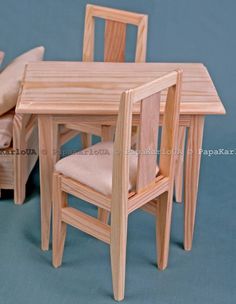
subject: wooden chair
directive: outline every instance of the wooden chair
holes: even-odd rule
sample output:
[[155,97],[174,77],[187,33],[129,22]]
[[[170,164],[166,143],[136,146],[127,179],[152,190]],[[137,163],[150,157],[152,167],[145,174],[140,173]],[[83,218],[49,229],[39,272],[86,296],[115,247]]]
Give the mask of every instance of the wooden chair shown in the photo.
[[[94,166],[94,156],[89,156],[90,160],[85,161],[86,149],[82,153],[69,156],[57,162],[53,178],[53,266],[57,267],[61,266],[65,240],[67,223],[101,240],[110,245],[114,297],[117,301],[124,299],[126,258],[126,248],[128,217],[129,214],[152,200],[156,201],[157,233],[158,267],[163,270],[167,267],[169,246],[172,206],[173,189],[175,170],[175,152],[177,145],[177,136],[179,116],[181,78],[182,71],[174,71],[160,78],[136,88],[122,92],[114,142],[103,142],[89,148],[95,151],[102,149],[109,152],[106,156],[102,155],[97,158],[98,164]],[[106,224],[99,220],[69,206],[67,200],[68,193],[103,209],[111,212],[111,225]],[[132,107],[140,101],[141,110],[139,128],[139,154],[131,150]],[[157,146],[159,111],[160,107],[160,93],[166,88],[168,91],[162,127],[159,164],[159,173],[157,174]],[[102,184],[102,179],[110,175],[111,179]],[[97,182],[90,182],[94,177],[93,173],[98,176]],[[148,151],[155,152],[147,154]]]
[[[115,9],[93,5],[88,4],[86,7],[86,11],[84,32],[83,53],[83,61],[90,62],[94,61],[95,19],[97,18],[105,20],[104,47],[104,62],[125,62],[126,38],[127,25],[133,25],[138,28],[137,33],[135,56],[135,62],[146,62],[147,31],[148,29],[148,16],[141,14]],[[68,124],[64,126],[68,129],[81,132],[83,147],[91,145],[91,134],[102,137],[104,140],[111,139],[114,134],[112,131],[111,127],[104,122],[104,125],[98,124],[89,125],[87,124]]]
[[[146,15],[115,9],[93,5],[88,4],[86,7],[86,11],[84,32],[83,53],[83,61],[90,62],[94,61],[95,18],[105,19],[104,48],[104,62],[125,62],[126,37],[127,25],[133,25],[137,27],[137,34],[135,56],[135,62],[145,62],[146,60],[147,37],[148,25],[148,16]],[[104,141],[112,140],[114,133],[114,129],[105,122],[102,124],[95,124],[91,125],[85,124],[66,124],[64,129],[78,131],[80,135],[83,148],[90,146],[92,142],[92,134],[101,137]],[[109,213],[99,207],[97,216],[105,222],[108,220]],[[137,132],[135,127],[133,127],[133,142],[135,142]]]

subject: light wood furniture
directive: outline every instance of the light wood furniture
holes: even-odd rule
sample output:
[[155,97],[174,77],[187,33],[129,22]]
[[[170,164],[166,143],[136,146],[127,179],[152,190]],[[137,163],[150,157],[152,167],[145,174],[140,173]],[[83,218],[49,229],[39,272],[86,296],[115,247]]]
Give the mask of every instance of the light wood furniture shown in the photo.
[[[146,62],[147,33],[148,27],[148,16],[146,15],[110,8],[88,4],[86,8],[84,30],[83,53],[83,61],[88,62],[93,62],[95,53],[95,27],[96,19],[102,19],[105,21],[104,44],[104,62],[125,62],[126,38],[127,26],[132,25],[137,27],[137,33],[135,53],[135,62]],[[91,126],[87,124],[69,124],[65,126],[68,129],[76,130],[82,132],[83,139],[89,144],[91,144],[91,134],[100,136],[106,139],[109,134],[110,130],[105,126],[101,128],[101,124],[96,126]]]
[[[137,27],[137,33],[135,53],[135,62],[146,62],[147,33],[148,27],[148,17],[147,15],[135,13],[117,9],[88,4],[86,7],[84,32],[83,51],[83,61],[88,62],[94,61],[95,47],[95,27],[96,19],[102,19],[105,21],[104,44],[104,62],[125,62],[126,40],[126,34],[128,25],[132,25]],[[91,145],[92,141],[92,135],[102,136],[103,140],[112,139],[114,132],[109,126],[100,124],[102,123],[101,121],[99,125],[78,124],[78,123],[64,125],[66,126],[64,128],[79,131],[82,138],[83,147]],[[107,220],[108,214],[105,210],[99,209],[99,217],[105,221]]]
[[[37,121],[36,116],[28,114],[15,114],[13,124],[13,138],[11,147],[4,149],[0,149],[0,189],[14,189],[14,198],[15,204],[21,204],[25,201],[26,184],[29,176],[38,158],[38,140]],[[4,57],[4,52],[0,52],[0,65]]]
[[135,57],[135,62],[145,62],[146,58],[147,31],[148,27],[148,16],[146,15],[115,9],[88,4],[86,7],[85,26],[84,31],[83,54],[83,61],[90,62],[94,61],[95,20],[95,18],[105,19],[104,47],[104,62],[125,62],[126,35],[127,25],[133,25],[138,28],[137,33]]
[[[83,50],[83,61],[88,62],[94,61],[94,55],[95,51],[94,47],[95,43],[95,22],[96,18],[103,19],[105,20],[104,47],[104,62],[125,62],[126,40],[127,25],[133,25],[137,27],[137,33],[135,55],[135,62],[145,62],[146,60],[147,37],[148,25],[148,16],[146,15],[110,8],[88,4],[86,7],[84,35]],[[99,125],[91,127],[90,125],[85,124],[81,126],[77,124],[69,125],[65,127],[82,132],[82,138],[86,141],[87,145],[91,145],[92,141],[92,135],[100,136],[104,140],[112,140],[114,133],[114,129],[106,125]],[[107,222],[109,213],[99,207],[98,212],[98,218],[102,219],[105,222]],[[132,133],[136,134],[136,129],[134,129]]]
[[0,189],[14,189],[14,200],[15,204],[21,204],[25,201],[26,184],[29,176],[38,158],[38,139],[37,120],[36,116],[31,115],[27,114],[14,114],[13,131],[13,138],[11,147],[4,149],[0,149]]
[[[13,135],[12,144],[9,148],[0,150],[0,195],[1,193],[1,189],[10,189],[14,190],[14,203],[20,205],[24,203],[26,194],[26,184],[29,176],[38,158],[38,135],[37,118],[35,115],[27,114],[15,114],[13,122]],[[69,130],[64,128],[61,133],[60,138],[60,144],[63,144],[75,136],[77,132],[73,130]],[[4,52],[0,51],[0,65],[4,57]],[[84,138],[84,145],[86,148],[86,142]],[[14,114],[14,109],[12,111]]]
[[[115,300],[123,300],[125,287],[126,251],[128,218],[129,214],[154,199],[157,206],[157,233],[158,267],[163,270],[167,267],[169,246],[175,167],[175,151],[177,147],[178,125],[179,117],[181,80],[182,72],[175,71],[136,88],[124,91],[121,95],[116,130],[113,155],[112,184],[112,192],[111,196],[104,195],[88,186],[81,184],[81,180],[75,180],[61,173],[55,171],[53,179],[53,264],[55,268],[61,265],[66,233],[66,224],[71,225],[97,238],[110,245],[113,288]],[[136,187],[130,192],[128,191],[129,183],[129,169],[131,142],[132,112],[134,104],[141,106],[140,113],[138,159],[137,166]],[[111,225],[104,224],[99,220],[84,213],[75,208],[69,207],[67,201],[68,193],[85,200],[96,206],[106,208],[111,214]],[[160,173],[156,176],[157,155],[145,154],[150,148],[152,152],[157,150],[158,126],[160,111],[160,93],[168,88],[167,100],[165,106],[160,148],[162,152],[159,161]],[[67,168],[70,157],[62,161]],[[92,170],[97,168],[89,168],[92,175]],[[82,158],[84,156],[76,156]]]
[[[225,110],[207,70],[202,64],[172,63],[96,63],[74,62],[40,62],[38,63],[30,63],[27,67],[21,93],[18,98],[17,113],[33,113],[38,115],[40,139],[40,159],[42,239],[42,249],[47,250],[49,244],[52,188],[51,188],[53,168],[58,156],[55,152],[58,148],[58,131],[55,127],[55,122],[62,124],[79,122],[97,126],[101,122],[109,126],[116,124],[120,93],[129,88],[134,88],[138,86],[179,68],[183,70],[183,78],[179,125],[189,130],[186,138],[188,150],[185,157],[185,182],[184,196],[185,214],[184,218],[185,226],[185,233],[184,245],[186,250],[190,250],[192,245],[197,197],[199,173],[201,156],[202,139],[204,126],[204,117],[208,115],[224,114]],[[134,112],[137,114],[132,123],[139,122],[139,108],[134,104]],[[156,205],[152,203],[145,209],[155,213]],[[165,94],[163,92],[160,110],[163,114]],[[160,121],[162,124],[162,115]]]

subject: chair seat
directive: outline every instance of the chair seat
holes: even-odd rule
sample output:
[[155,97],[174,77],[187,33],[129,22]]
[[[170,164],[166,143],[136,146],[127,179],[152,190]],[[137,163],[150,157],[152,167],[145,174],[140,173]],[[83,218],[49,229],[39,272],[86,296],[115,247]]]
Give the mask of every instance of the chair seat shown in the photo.
[[[56,171],[81,183],[88,186],[101,193],[108,196],[112,195],[112,175],[113,153],[113,142],[101,142],[77,153],[71,155],[62,159],[56,163],[55,167]],[[137,173],[138,159],[138,155],[136,151],[131,150],[129,163],[130,167],[129,178],[129,191],[135,188],[136,179]]]
[[0,116],[0,149],[5,149],[9,147],[10,147],[13,135],[13,127],[14,111],[12,111]]

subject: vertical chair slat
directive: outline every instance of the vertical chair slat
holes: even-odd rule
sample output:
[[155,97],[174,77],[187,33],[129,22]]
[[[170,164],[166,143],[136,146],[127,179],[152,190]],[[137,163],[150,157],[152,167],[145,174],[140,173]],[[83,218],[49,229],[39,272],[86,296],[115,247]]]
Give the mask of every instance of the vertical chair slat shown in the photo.
[[126,35],[126,24],[124,23],[108,20],[105,21],[105,25],[104,56],[104,61],[107,62],[124,62],[125,60]]
[[176,100],[180,100],[180,86],[182,74],[179,71],[178,75],[177,84],[169,88],[168,91],[163,121],[161,140],[161,145],[160,152],[161,150],[160,159],[160,173],[164,175],[173,177],[174,165],[176,157],[176,151],[173,151],[173,147],[177,147],[178,133],[177,135],[178,129],[177,127],[173,128],[174,124],[178,126],[178,118],[179,112],[180,102],[176,102]]
[[156,173],[157,157],[156,150],[157,152],[158,132],[159,119],[160,111],[160,93],[157,93],[141,101],[140,127],[139,140],[139,148],[138,169],[137,178],[136,191],[139,192],[146,187],[155,180]]

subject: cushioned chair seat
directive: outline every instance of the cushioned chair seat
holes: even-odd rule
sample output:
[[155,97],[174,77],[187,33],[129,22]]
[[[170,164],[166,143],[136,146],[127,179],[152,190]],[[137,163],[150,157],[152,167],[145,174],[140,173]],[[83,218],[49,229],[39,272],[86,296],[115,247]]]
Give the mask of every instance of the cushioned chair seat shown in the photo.
[[[113,142],[103,142],[92,146],[84,150],[64,158],[57,162],[55,166],[56,171],[62,174],[78,181],[83,184],[84,184],[105,195],[111,195],[112,191],[112,174],[113,152]],[[130,174],[129,183],[129,190],[131,190],[135,187],[137,171],[138,155],[133,149],[131,154],[130,152],[130,160],[129,162],[130,168],[129,176]]]
[[13,135],[13,126],[14,112],[11,112],[0,116],[0,149],[5,149],[9,147],[11,143]]

